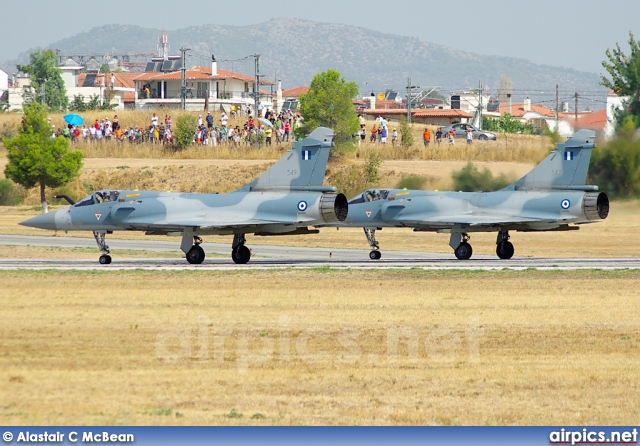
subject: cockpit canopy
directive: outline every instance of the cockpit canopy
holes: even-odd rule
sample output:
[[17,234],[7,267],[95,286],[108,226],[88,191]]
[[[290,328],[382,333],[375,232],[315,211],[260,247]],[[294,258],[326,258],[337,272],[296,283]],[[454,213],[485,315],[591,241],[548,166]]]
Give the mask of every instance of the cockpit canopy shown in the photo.
[[104,191],[98,191],[86,197],[75,204],[74,206],[77,207],[92,205],[97,204],[112,202],[117,202],[120,192],[116,191],[102,190]]
[[389,190],[383,189],[370,189],[353,198],[349,202],[349,204],[354,204],[368,202],[383,200],[387,200],[389,196]]

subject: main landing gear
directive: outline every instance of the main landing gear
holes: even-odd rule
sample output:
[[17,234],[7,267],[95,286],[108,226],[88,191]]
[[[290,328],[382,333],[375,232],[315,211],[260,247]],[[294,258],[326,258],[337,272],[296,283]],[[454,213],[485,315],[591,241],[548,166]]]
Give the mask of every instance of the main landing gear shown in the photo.
[[111,256],[108,254],[110,253],[109,248],[106,244],[106,232],[93,231],[94,237],[99,248],[102,253],[99,259],[99,263],[103,265],[110,264],[112,260]]
[[514,248],[513,244],[509,241],[510,235],[509,237],[508,231],[498,233],[496,244],[497,244],[496,251],[497,256],[501,259],[507,260],[512,258],[514,254]]
[[[460,260],[467,260],[471,258],[472,254],[472,248],[468,241],[470,238],[467,233],[451,233],[450,245],[454,250],[455,256]],[[514,246],[509,240],[510,237],[508,231],[499,231],[496,242],[496,253],[499,258],[504,260],[511,259],[514,254]]]
[[367,227],[363,228],[369,244],[372,250],[369,254],[370,259],[375,260],[379,260],[381,257],[381,253],[379,250],[379,245],[375,237],[375,232],[377,228]]
[[232,246],[232,257],[233,261],[237,264],[247,264],[251,257],[251,253],[250,249],[245,246],[246,241],[245,234],[235,234]]

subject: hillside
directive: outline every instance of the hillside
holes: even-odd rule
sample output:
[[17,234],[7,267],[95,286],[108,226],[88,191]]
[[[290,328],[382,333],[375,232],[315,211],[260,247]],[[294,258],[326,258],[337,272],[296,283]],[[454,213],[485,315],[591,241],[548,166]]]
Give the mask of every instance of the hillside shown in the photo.
[[[208,64],[212,53],[216,55],[222,68],[253,74],[253,60],[236,61],[252,54],[261,54],[260,69],[267,79],[281,78],[285,88],[309,83],[314,74],[329,68],[338,69],[346,79],[356,81],[364,93],[385,88],[402,89],[410,76],[414,85],[441,87],[445,90],[475,87],[480,80],[495,93],[501,75],[511,76],[515,96],[530,95],[535,100],[549,99],[558,83],[562,92],[603,90],[598,86],[599,76],[595,73],[580,72],[571,69],[535,64],[523,59],[475,54],[422,41],[414,37],[398,36],[361,27],[285,18],[274,18],[264,23],[244,27],[213,25],[191,27],[167,32],[172,54],[178,54],[181,46],[191,48],[189,65]],[[156,42],[161,29],[134,26],[108,25],[52,43],[49,47],[59,49],[63,54],[112,53],[151,53],[156,51]],[[0,66],[10,73],[15,72],[15,64],[27,62],[29,53],[22,53],[18,61],[4,61]]]

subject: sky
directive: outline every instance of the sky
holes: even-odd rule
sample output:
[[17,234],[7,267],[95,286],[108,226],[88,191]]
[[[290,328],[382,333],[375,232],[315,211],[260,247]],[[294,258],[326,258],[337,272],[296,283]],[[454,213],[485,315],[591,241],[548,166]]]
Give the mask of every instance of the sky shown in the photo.
[[289,17],[331,23],[340,23],[373,29],[388,33],[416,37],[423,41],[439,44],[460,50],[486,55],[521,57],[535,63],[571,68],[582,71],[604,74],[601,63],[606,58],[605,51],[619,43],[623,51],[628,50],[628,32],[640,40],[640,0],[539,0],[526,2],[517,0],[457,0],[453,2],[426,0],[335,0],[283,2],[270,2],[263,0],[242,0],[240,8],[231,1],[180,2],[175,0],[129,0],[123,3],[104,2],[96,4],[83,0],[23,0],[17,1],[1,0],[0,61],[14,59],[21,53],[37,47],[45,47],[61,39],[107,24],[134,24],[144,27],[172,30],[202,24],[243,25],[259,24],[276,17]]

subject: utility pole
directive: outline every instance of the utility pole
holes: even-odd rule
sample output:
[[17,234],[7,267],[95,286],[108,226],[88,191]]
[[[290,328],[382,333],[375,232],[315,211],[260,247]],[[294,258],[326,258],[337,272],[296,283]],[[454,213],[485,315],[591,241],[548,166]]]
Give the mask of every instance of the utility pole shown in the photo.
[[182,47],[180,50],[182,57],[181,80],[181,108],[183,111],[186,110],[186,68],[186,52],[191,49]]
[[479,87],[478,92],[479,96],[478,117],[478,127],[481,131],[482,129],[482,125],[483,121],[482,117],[483,103],[482,92],[483,94],[483,86],[481,81],[479,81]]
[[255,58],[255,69],[254,92],[254,113],[257,119],[258,115],[258,105],[260,93],[259,91],[260,83],[260,77],[263,77],[259,73],[259,64],[260,54],[255,54],[251,56]]
[[411,80],[410,76],[407,80],[407,119],[408,123],[411,123],[411,119],[412,97],[412,90],[420,87],[418,86],[412,86],[411,84]]
[[578,117],[578,94],[576,91],[575,96],[575,120],[577,123]]
[[560,105],[558,97],[558,84],[556,84],[556,133],[558,130],[558,107],[560,107]]

